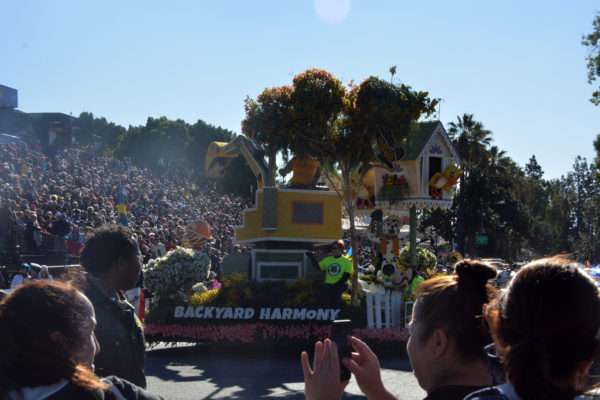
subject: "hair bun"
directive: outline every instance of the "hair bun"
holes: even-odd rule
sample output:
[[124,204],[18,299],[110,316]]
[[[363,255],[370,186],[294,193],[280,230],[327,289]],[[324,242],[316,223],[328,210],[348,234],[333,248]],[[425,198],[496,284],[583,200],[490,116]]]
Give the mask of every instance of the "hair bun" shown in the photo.
[[484,262],[468,260],[463,260],[456,264],[455,269],[460,281],[469,281],[476,282],[484,286],[489,280],[497,276],[497,269],[491,265]]

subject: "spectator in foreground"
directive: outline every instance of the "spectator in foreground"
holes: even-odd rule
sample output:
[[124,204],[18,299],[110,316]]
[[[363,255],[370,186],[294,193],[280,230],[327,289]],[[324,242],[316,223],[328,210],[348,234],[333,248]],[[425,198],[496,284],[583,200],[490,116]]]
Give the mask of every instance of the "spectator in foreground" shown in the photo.
[[101,376],[114,375],[127,380],[141,387],[146,388],[145,369],[145,342],[142,326],[132,305],[126,300],[121,291],[133,288],[138,281],[141,269],[141,255],[137,244],[128,228],[120,225],[103,225],[92,232],[87,238],[80,257],[80,262],[87,273],[86,277],[87,285],[85,293],[94,306],[97,322],[95,334],[100,344],[100,350],[95,359],[96,372]]
[[111,377],[101,381],[94,374],[94,356],[99,350],[97,341],[94,335],[95,316],[92,304],[83,294],[71,286],[60,281],[30,281],[21,286],[0,302],[0,398],[13,400],[58,399],[121,399],[156,400],[160,398],[122,379]]
[[585,382],[590,367],[600,354],[600,297],[597,286],[581,265],[561,257],[553,257],[534,261],[521,268],[497,302],[488,308],[486,313],[498,352],[503,359],[508,383],[471,394],[466,398],[470,400],[507,399],[527,400],[540,399],[572,399],[586,391]]
[[[481,314],[482,307],[495,297],[497,291],[487,282],[496,276],[495,268],[486,264],[465,259],[456,265],[457,275],[440,276],[423,282],[416,287],[416,300],[410,325],[410,337],[406,347],[415,375],[420,385],[428,394],[427,399],[461,400],[471,392],[490,386],[494,383],[483,348],[492,340]],[[307,352],[303,352],[301,358],[305,382],[306,399],[340,399],[347,382],[340,382],[338,357],[336,345],[326,338],[325,343],[316,342],[314,369],[310,368]],[[395,399],[393,395],[386,390],[382,381],[377,357],[365,343],[353,337],[349,340],[355,351],[350,359],[342,359],[343,365],[353,373],[362,392],[370,399]]]

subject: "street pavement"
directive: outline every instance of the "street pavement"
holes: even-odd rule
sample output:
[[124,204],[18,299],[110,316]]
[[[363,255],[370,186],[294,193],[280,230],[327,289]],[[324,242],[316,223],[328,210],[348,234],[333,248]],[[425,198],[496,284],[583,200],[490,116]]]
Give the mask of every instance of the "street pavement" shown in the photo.
[[[239,346],[228,347],[205,345],[178,345],[173,347],[162,345],[148,351],[146,371],[149,391],[170,399],[304,399],[303,391],[304,387],[299,353],[282,350],[256,349]],[[405,358],[379,355],[382,369],[382,376],[386,386],[398,399],[419,400],[424,398],[426,394],[419,386],[411,371],[410,362]],[[353,377],[342,399],[356,399],[363,398]]]

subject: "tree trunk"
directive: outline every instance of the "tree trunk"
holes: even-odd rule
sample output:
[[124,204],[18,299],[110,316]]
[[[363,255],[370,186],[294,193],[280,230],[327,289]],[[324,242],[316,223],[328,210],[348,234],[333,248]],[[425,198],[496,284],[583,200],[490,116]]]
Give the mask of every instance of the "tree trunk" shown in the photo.
[[357,307],[358,305],[358,253],[359,249],[357,246],[357,241],[355,224],[354,219],[354,204],[348,209],[350,221],[350,233],[352,253],[353,271],[351,292],[352,294],[351,300],[352,306]]
[[417,267],[416,262],[416,233],[417,225],[416,210],[416,206],[414,205],[410,208],[409,225],[410,223],[409,242],[409,262],[411,267]]
[[358,303],[358,253],[359,249],[356,247],[357,243],[355,221],[354,222],[355,200],[351,198],[351,191],[349,173],[342,173],[342,177],[344,184],[344,189],[346,200],[346,208],[350,221],[350,236],[352,252],[353,271],[352,280],[352,285],[351,294],[352,292],[351,302],[352,306],[357,307]]
[[465,185],[466,174],[464,171],[460,181],[459,196],[458,201],[457,224],[457,228],[456,233],[457,237],[456,244],[456,250],[463,256],[465,256],[465,235],[466,203],[465,191],[466,183]]

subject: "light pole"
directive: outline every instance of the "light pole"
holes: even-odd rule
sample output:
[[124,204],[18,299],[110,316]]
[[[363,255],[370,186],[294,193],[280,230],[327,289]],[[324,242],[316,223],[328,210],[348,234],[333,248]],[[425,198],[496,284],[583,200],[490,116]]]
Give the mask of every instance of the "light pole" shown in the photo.
[[485,237],[486,232],[484,226],[484,218],[486,214],[483,210],[481,213],[480,226],[481,224],[479,235],[476,235],[476,245],[477,253],[479,257],[482,257],[484,252],[483,249]]
[[587,198],[584,202],[584,207],[586,214],[588,214],[589,233],[590,253],[590,262],[595,263],[595,253],[594,222],[596,218],[596,209],[594,205],[594,198]]
[[481,235],[485,235],[486,233],[484,226],[484,218],[486,214],[487,213],[483,212],[481,214]]

